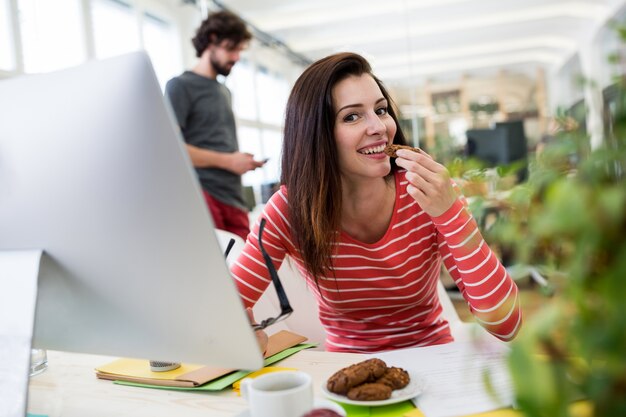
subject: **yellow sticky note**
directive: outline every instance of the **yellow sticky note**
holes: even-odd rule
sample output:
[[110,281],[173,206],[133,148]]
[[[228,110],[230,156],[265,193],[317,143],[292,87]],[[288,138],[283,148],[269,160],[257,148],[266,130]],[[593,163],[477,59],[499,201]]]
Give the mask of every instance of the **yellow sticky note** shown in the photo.
[[[293,371],[298,369],[293,368],[279,367],[272,367],[268,366],[254,372],[246,376],[246,378],[255,378],[261,375],[273,372],[284,371]],[[241,379],[233,384],[233,390],[240,396],[240,387]]]
[[425,417],[424,414],[418,409],[416,408],[404,414],[403,417]]
[[159,372],[151,371],[148,360],[122,358],[96,368],[96,370],[103,373],[107,373],[113,375],[120,375],[144,378],[160,379],[165,380],[174,380],[180,376],[203,367],[202,365],[182,363],[180,367],[171,371]]

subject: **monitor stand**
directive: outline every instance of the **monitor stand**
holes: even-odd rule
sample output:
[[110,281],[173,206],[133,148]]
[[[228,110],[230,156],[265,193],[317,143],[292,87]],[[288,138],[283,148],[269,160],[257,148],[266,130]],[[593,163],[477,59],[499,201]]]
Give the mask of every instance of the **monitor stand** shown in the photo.
[[42,250],[18,250],[14,251],[0,251],[0,393],[0,416],[15,417],[24,417],[26,413],[30,356],[34,324],[39,268],[42,255]]

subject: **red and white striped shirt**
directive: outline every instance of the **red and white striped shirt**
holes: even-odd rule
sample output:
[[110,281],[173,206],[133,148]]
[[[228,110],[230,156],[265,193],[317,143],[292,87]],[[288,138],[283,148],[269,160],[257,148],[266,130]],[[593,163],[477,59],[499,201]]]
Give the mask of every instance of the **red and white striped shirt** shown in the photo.
[[[424,212],[412,197],[406,193],[405,170],[399,170],[395,172],[396,190],[394,211],[388,230],[378,242],[370,244],[358,241],[341,231],[339,235],[337,250],[332,259],[334,276],[320,277],[319,288],[304,268],[299,252],[294,246],[290,233],[287,190],[284,186],[272,196],[261,215],[267,220],[263,235],[264,246],[278,270],[286,255],[291,256],[318,302],[320,319],[327,332],[326,349],[330,351],[359,352],[374,352],[409,347],[447,343],[453,341],[448,324],[443,317],[436,289],[442,260],[478,322],[497,338],[507,341],[514,337],[521,323],[521,315],[517,287],[483,239],[474,220],[460,198],[444,215],[432,218]],[[272,281],[258,247],[258,220],[238,260],[230,268],[246,307],[252,307]]]

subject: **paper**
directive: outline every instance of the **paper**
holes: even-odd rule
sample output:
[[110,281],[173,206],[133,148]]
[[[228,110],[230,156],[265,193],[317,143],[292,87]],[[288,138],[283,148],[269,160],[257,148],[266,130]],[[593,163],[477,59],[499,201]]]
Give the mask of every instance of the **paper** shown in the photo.
[[[219,391],[229,387],[235,382],[245,377],[251,373],[250,371],[236,371],[199,386],[193,387],[185,387],[163,386],[117,380],[116,379],[115,384],[134,386],[140,387],[173,390],[204,391]],[[298,345],[284,350],[265,359],[264,367],[277,362],[301,350],[317,346],[316,344],[300,344]]]
[[406,413],[405,413],[403,417],[425,417],[421,410],[420,410],[416,408],[412,410]]
[[[121,380],[133,383],[177,387],[198,387],[225,375],[230,376],[243,372],[245,376],[250,371],[237,371],[229,369],[182,363],[179,368],[164,372],[154,372],[149,369],[146,360],[139,360],[122,358],[96,368],[96,374],[98,378],[117,381]],[[287,349],[298,345],[305,341],[306,337],[282,329],[268,338],[268,343],[265,355],[267,365],[267,358],[276,356]]]
[[353,405],[345,404],[338,404],[343,408],[347,415],[347,417],[371,417],[370,411],[370,407]]
[[[586,401],[581,401],[570,404],[569,408],[569,415],[573,417],[593,417],[593,408],[590,402]],[[502,409],[468,415],[464,417],[524,417],[524,413],[510,408]],[[419,409],[415,409],[406,413],[405,413],[403,417],[426,417]]]
[[144,359],[139,359],[121,358],[105,365],[99,367],[97,370],[101,372],[105,372],[114,375],[131,375],[140,378],[144,378],[170,380],[175,379],[190,372],[205,367],[202,365],[182,363],[180,367],[166,372],[153,372],[148,365],[148,361]]
[[407,413],[416,408],[410,401],[402,401],[404,402],[377,407],[371,407],[370,415],[373,417],[403,417]]
[[341,403],[339,404],[346,412],[348,417],[403,417],[413,410],[415,410],[415,406],[409,401],[404,401],[398,403],[381,406],[372,407],[346,404]]
[[[399,350],[372,355],[382,359],[390,366],[399,366],[424,379],[425,390],[413,401],[426,417],[454,417],[483,412],[511,406],[513,401],[513,388],[506,364],[507,346],[497,341],[483,342],[457,342],[443,345]],[[494,392],[488,392],[485,382],[489,380]]]

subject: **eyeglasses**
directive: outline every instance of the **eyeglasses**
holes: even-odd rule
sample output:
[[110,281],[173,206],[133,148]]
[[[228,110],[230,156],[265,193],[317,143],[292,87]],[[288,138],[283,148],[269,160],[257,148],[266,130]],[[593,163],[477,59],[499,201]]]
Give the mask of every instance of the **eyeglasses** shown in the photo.
[[261,218],[258,236],[259,247],[263,256],[266,266],[269,272],[279,300],[281,311],[279,316],[266,319],[257,324],[253,324],[252,327],[255,330],[263,330],[269,326],[287,318],[293,311],[273,263],[271,258],[265,250],[263,246],[262,239],[264,229],[266,222],[266,218]]

